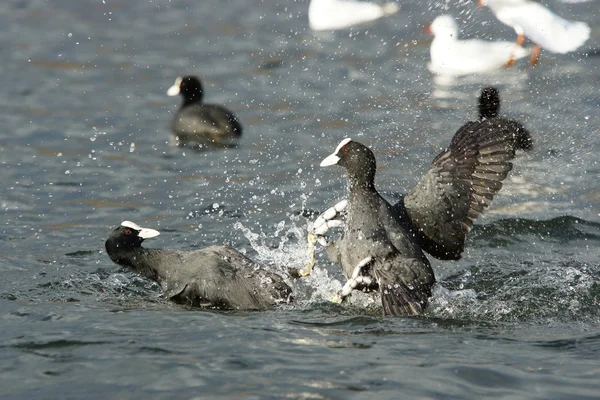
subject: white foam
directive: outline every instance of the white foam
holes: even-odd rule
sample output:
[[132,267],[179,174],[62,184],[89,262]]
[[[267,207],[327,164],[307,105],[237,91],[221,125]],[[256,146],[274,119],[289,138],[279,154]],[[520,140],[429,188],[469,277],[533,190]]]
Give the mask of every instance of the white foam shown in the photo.
[[[295,220],[290,224],[286,224],[287,221],[283,221],[278,224],[275,232],[268,234],[262,232],[256,234],[239,222],[234,225],[235,229],[240,230],[249,241],[253,249],[257,252],[256,261],[275,272],[281,274],[293,288],[296,301],[300,304],[305,301],[309,303],[317,301],[330,300],[341,288],[341,282],[329,276],[327,270],[315,266],[310,276],[291,281],[288,272],[288,268],[301,269],[306,265],[310,258],[308,250],[307,234],[305,227],[297,227]],[[304,219],[297,219],[298,223]],[[316,248],[320,251],[324,248]]]

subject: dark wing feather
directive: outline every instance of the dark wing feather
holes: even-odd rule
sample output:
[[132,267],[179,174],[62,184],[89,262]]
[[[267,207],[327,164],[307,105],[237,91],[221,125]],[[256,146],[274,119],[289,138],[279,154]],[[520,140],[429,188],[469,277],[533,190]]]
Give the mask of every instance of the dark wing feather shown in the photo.
[[428,299],[431,295],[431,289],[435,281],[433,270],[427,261],[406,258],[397,252],[396,254],[383,260],[377,259],[372,267],[372,272],[378,284],[381,297],[384,315],[392,315],[401,316],[422,314],[427,306]]
[[497,118],[491,121],[493,122],[505,125],[507,129],[510,129],[516,131],[514,141],[515,148],[519,150],[529,151],[533,149],[533,140],[530,132],[518,121],[513,119],[501,118]]
[[474,222],[491,203],[495,194],[501,189],[503,181],[512,167],[510,160],[514,158],[515,150],[513,145],[515,132],[514,126],[493,123],[493,119],[466,123],[458,130],[452,140],[449,148],[438,155],[434,160],[431,168],[416,187],[399,203],[394,206],[398,210],[405,207],[412,223],[418,234],[422,248],[433,256],[442,259],[459,259],[464,248],[464,241]]

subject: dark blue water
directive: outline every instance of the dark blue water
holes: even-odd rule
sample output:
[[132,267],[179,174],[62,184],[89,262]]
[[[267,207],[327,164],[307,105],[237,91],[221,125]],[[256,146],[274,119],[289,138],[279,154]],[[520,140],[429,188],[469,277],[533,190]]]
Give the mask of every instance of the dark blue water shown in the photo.
[[[600,111],[599,2],[569,5],[553,1],[548,4],[563,16],[588,22],[593,36],[580,50],[563,56],[544,52],[536,69],[528,69],[525,61],[512,70],[440,83],[425,69],[430,41],[421,28],[445,11],[465,20],[463,36],[512,40],[515,33],[469,2],[428,3],[410,0],[394,17],[350,31],[313,34],[307,28],[307,1],[231,1],[21,0],[0,3],[0,71],[2,79],[0,147],[2,227],[0,231],[0,395],[3,399],[232,398],[462,398],[593,399],[600,393]],[[459,126],[476,115],[475,100],[483,84],[499,85],[504,99],[503,113],[520,119],[534,134],[536,150],[515,160],[515,168],[491,208],[471,232],[464,258],[457,262],[432,261],[439,281],[426,316],[414,318],[381,318],[369,299],[355,294],[344,307],[328,302],[342,284],[340,271],[320,252],[314,276],[293,284],[297,303],[269,312],[216,312],[184,308],[162,298],[160,287],[112,263],[103,251],[106,236],[125,219],[163,232],[146,246],[191,249],[226,242],[277,271],[304,265],[306,216],[325,209],[346,194],[342,168],[319,169],[318,164],[346,136],[371,146],[378,158],[377,186],[390,200],[412,188]],[[246,130],[239,148],[204,152],[169,147],[169,123],[180,102],[164,94],[177,76],[185,73],[200,75],[205,83],[207,101],[224,104],[238,115]]]

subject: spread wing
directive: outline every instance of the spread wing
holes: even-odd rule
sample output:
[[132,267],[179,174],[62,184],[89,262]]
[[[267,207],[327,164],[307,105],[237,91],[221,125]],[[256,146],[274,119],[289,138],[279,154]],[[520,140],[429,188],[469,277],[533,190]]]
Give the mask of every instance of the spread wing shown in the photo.
[[416,230],[423,249],[435,257],[442,259],[459,259],[464,248],[464,241],[474,222],[489,205],[502,186],[502,182],[512,168],[511,160],[515,154],[514,144],[516,131],[512,125],[496,124],[488,120],[466,123],[457,131],[448,149],[439,154],[434,160],[431,168],[416,187],[400,202],[393,207],[400,212],[404,207]]

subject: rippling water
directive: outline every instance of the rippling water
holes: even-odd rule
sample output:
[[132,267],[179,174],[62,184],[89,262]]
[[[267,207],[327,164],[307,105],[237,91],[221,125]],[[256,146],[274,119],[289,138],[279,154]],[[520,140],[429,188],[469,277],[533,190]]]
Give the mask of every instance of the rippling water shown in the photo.
[[[563,16],[584,20],[592,26],[592,37],[583,49],[565,56],[542,52],[540,64],[532,71],[523,63],[512,70],[447,82],[433,79],[425,68],[430,40],[421,31],[440,12],[462,13],[465,37],[513,40],[513,32],[470,2],[403,2],[400,14],[356,30],[314,34],[306,28],[307,1],[136,1],[23,0],[0,3],[0,50],[3,87],[0,139],[3,223],[0,232],[1,397],[15,399],[54,398],[392,398],[597,398],[600,391],[600,191],[599,136],[600,69],[597,1],[575,5],[549,2]],[[432,261],[439,281],[426,316],[415,318],[384,318],[359,294],[343,307],[327,302],[341,286],[341,273],[320,253],[315,275],[294,284],[297,304],[263,313],[198,311],[164,301],[158,286],[110,262],[103,249],[104,239],[125,218],[162,231],[162,236],[147,242],[147,246],[189,249],[226,242],[277,270],[305,263],[305,219],[345,196],[343,170],[318,168],[318,163],[347,135],[373,147],[380,166],[376,184],[390,200],[412,187],[462,123],[476,115],[475,98],[483,84],[498,84],[504,99],[503,113],[520,119],[534,134],[536,150],[517,159],[514,171],[490,210],[472,231],[464,258],[457,262]],[[205,81],[207,101],[225,104],[241,118],[246,132],[238,148],[205,153],[168,147],[170,121],[180,102],[164,94],[177,75],[185,73],[199,74]]]

